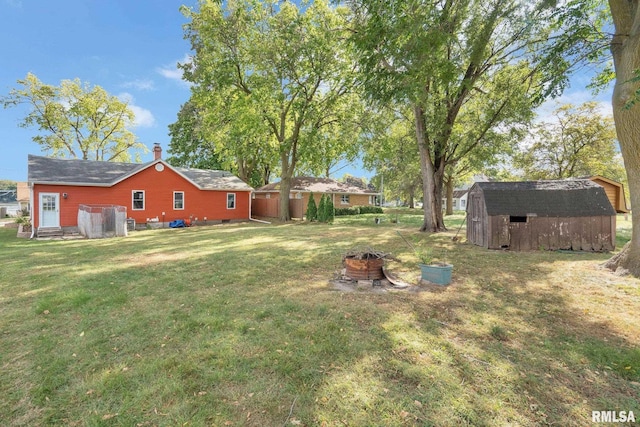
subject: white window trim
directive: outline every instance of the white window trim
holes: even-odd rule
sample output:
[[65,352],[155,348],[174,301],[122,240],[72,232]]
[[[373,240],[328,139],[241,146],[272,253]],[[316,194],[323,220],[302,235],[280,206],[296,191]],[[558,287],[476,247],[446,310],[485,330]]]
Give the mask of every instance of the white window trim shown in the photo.
[[[183,191],[174,191],[173,194],[173,210],[185,210],[185,192]],[[182,194],[182,208],[176,208],[176,194]]]
[[[226,200],[228,210],[235,210],[237,205],[237,200],[236,193],[227,193],[227,202]],[[233,207],[229,207],[229,196],[232,195],[233,197]]]
[[[137,211],[144,211],[146,206],[146,195],[145,190],[132,190],[132,210]],[[142,208],[137,208],[135,207],[135,203],[136,199],[134,198],[135,194],[136,193],[142,193]]]
[[[341,197],[341,204],[344,205],[350,204],[350,195],[348,194],[342,194]],[[347,201],[344,200],[345,196],[347,199]]]

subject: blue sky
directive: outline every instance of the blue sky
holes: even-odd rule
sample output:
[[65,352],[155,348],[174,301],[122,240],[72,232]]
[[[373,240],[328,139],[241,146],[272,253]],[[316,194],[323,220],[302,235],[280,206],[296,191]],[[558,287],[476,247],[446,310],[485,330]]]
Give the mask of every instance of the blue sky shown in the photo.
[[[151,148],[156,141],[161,144],[166,154],[170,140],[167,126],[175,121],[180,107],[189,97],[189,87],[181,78],[181,72],[176,68],[177,61],[184,61],[190,53],[190,43],[183,38],[183,26],[187,21],[179,11],[180,5],[195,6],[198,0],[0,0],[0,80],[0,96],[7,95],[30,71],[46,84],[59,85],[61,80],[78,78],[84,82],[101,86],[111,94],[128,100],[136,115],[137,125],[133,130],[141,142]],[[27,181],[27,154],[43,155],[41,149],[31,138],[38,133],[36,128],[21,129],[18,124],[28,111],[24,106],[0,110],[0,179]],[[585,87],[590,81],[583,71],[572,79],[572,86],[559,101],[578,104],[594,98]],[[336,171],[337,178],[346,173],[358,176],[372,177],[372,173],[352,165]],[[598,97],[604,112],[610,113],[609,93],[603,93]],[[549,101],[540,111],[543,116],[554,108],[554,101]],[[148,161],[153,158],[150,151],[142,160]]]
[[[151,148],[154,142],[160,142],[166,151],[169,141],[167,126],[175,121],[180,107],[189,97],[189,87],[180,80],[181,74],[175,65],[191,52],[189,44],[183,37],[182,25],[187,22],[179,11],[181,4],[191,5],[196,3],[183,0],[67,0],[61,1],[39,0],[0,0],[0,76],[0,96],[6,96],[30,71],[46,84],[59,85],[61,80],[78,78],[93,85],[102,86],[110,94],[129,99],[136,115],[137,125],[133,130],[141,142]],[[36,128],[21,129],[18,124],[28,111],[24,106],[0,109],[0,179],[27,181],[27,154],[43,155],[40,146],[30,139],[38,132]],[[150,153],[144,156],[143,161],[153,159]]]

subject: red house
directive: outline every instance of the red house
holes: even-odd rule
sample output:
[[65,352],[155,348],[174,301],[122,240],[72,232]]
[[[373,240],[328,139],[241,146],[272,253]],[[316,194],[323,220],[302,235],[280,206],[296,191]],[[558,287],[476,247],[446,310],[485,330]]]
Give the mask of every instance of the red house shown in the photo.
[[135,220],[136,225],[166,225],[175,219],[187,219],[197,223],[211,223],[249,220],[252,188],[233,174],[224,171],[192,169],[171,166],[161,159],[161,148],[157,143],[154,149],[155,160],[142,164],[107,162],[70,159],[58,159],[28,155],[28,183],[30,192],[32,225],[35,232],[41,235],[77,229],[80,205],[97,206],[113,205],[126,208],[126,217]]

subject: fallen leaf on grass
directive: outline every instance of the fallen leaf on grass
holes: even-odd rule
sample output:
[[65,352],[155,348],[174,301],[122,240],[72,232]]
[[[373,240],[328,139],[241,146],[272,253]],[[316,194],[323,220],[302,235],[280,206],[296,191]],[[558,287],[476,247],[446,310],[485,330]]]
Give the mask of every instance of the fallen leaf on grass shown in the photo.
[[113,414],[106,414],[102,416],[102,420],[108,420],[113,418],[119,415],[120,414],[117,413]]

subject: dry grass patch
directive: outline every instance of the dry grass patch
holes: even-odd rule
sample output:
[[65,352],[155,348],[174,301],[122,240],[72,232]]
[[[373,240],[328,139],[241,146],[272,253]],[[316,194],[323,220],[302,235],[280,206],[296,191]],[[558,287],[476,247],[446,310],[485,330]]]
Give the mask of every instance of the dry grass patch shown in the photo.
[[368,215],[336,221],[336,225],[236,225],[136,232],[126,239],[35,242],[15,239],[15,233],[0,229],[0,259],[4,274],[0,303],[1,425],[33,425],[346,425],[431,426],[450,425],[489,426],[588,425],[592,410],[632,410],[639,416],[640,351],[638,347],[640,296],[639,280],[615,276],[599,267],[607,254],[518,253],[490,251],[450,240],[454,232],[432,235],[418,234],[410,216],[399,223],[404,236],[445,251],[454,265],[453,284],[445,288],[425,288],[423,292],[338,292],[328,282],[341,267],[342,254],[355,246],[370,245],[400,259],[389,266],[406,280],[417,279],[417,259],[396,233],[397,226],[389,222],[376,226]]

